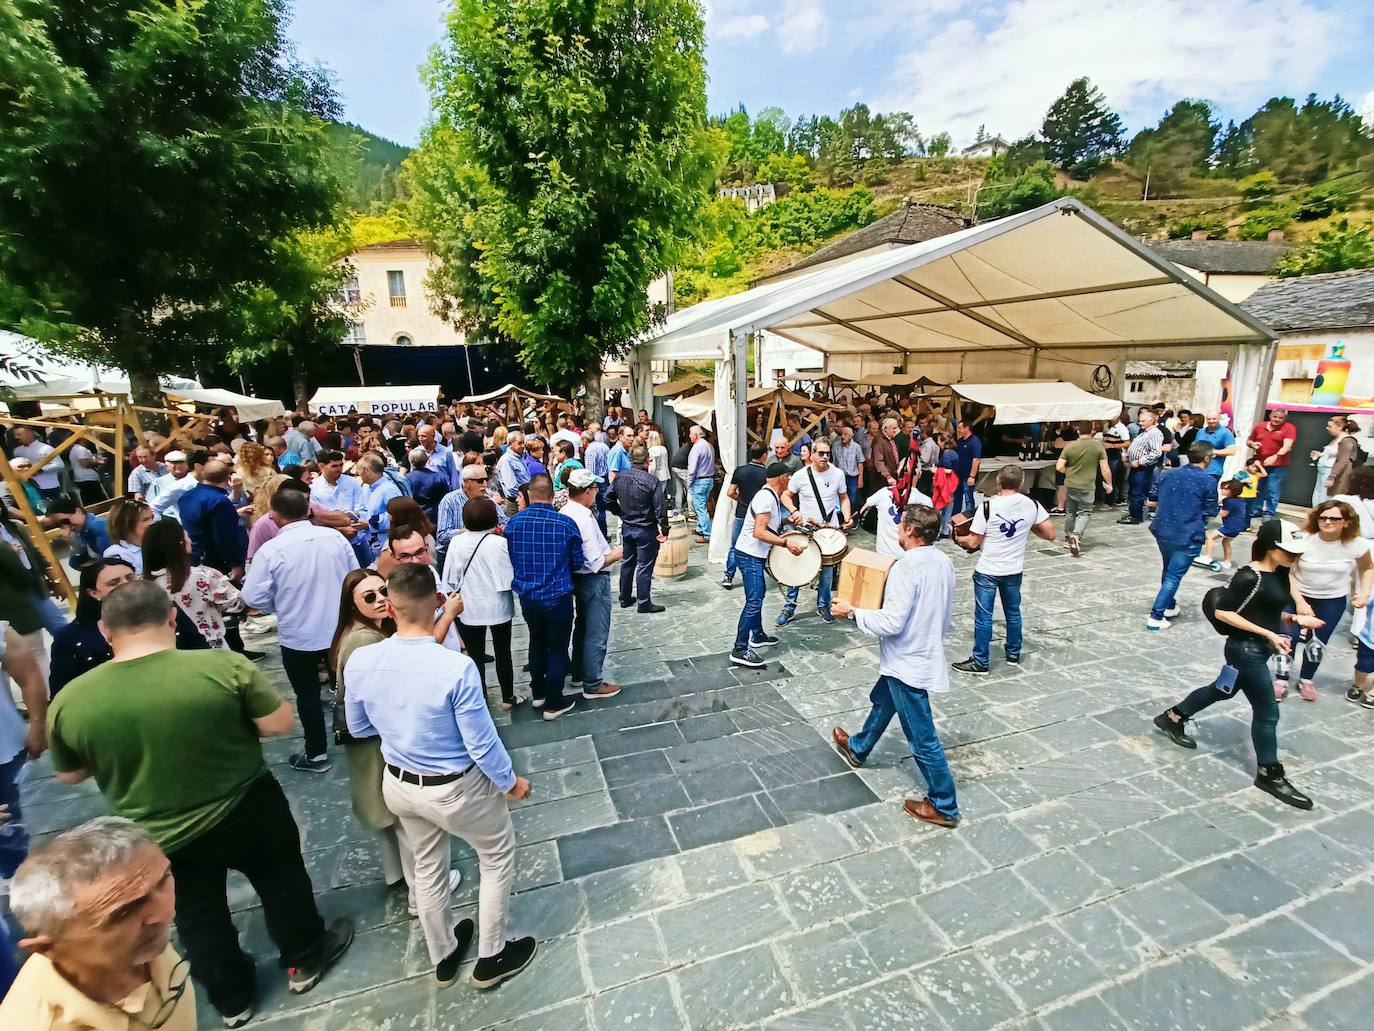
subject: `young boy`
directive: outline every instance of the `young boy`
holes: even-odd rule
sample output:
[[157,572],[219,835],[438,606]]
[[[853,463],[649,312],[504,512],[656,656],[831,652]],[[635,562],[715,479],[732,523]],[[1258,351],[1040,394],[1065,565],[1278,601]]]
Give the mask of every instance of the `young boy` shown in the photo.
[[1261,460],[1256,458],[1247,463],[1244,473],[1236,475],[1236,479],[1242,483],[1242,491],[1240,495],[1246,506],[1245,523],[1242,532],[1249,531],[1251,522],[1262,509],[1262,500],[1260,496],[1261,481],[1269,474]]
[[1366,620],[1356,639],[1356,655],[1354,685],[1347,690],[1346,700],[1360,704],[1367,709],[1374,709],[1374,690],[1369,687],[1369,676],[1374,670],[1374,620]]
[[1221,484],[1222,497],[1220,509],[1221,525],[1208,533],[1202,552],[1194,561],[1200,565],[1211,565],[1214,545],[1219,537],[1222,545],[1222,569],[1228,571],[1233,570],[1231,542],[1249,525],[1249,504],[1242,497],[1244,485],[1239,479],[1232,479]]

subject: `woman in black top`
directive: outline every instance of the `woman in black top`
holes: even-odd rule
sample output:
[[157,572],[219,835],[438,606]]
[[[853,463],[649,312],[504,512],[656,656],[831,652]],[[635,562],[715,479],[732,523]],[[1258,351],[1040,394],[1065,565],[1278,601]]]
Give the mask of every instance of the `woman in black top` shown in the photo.
[[[1196,749],[1197,741],[1185,732],[1185,723],[1210,705],[1243,692],[1252,707],[1252,737],[1258,764],[1255,786],[1294,807],[1311,810],[1314,802],[1288,782],[1277,754],[1276,729],[1280,717],[1267,660],[1276,653],[1288,654],[1292,643],[1283,630],[1285,620],[1313,630],[1322,625],[1304,604],[1298,614],[1283,611],[1295,601],[1288,570],[1306,549],[1307,537],[1296,525],[1273,519],[1259,528],[1252,550],[1252,562],[1235,573],[1216,606],[1216,619],[1229,627],[1225,649],[1226,666],[1216,681],[1195,691],[1153,720],[1156,727],[1179,746]],[[1233,669],[1235,679],[1227,683]]]

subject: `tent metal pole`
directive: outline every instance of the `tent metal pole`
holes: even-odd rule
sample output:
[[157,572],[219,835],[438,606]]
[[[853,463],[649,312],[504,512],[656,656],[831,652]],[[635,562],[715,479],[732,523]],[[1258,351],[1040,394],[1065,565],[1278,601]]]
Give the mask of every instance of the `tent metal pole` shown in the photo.
[[1031,379],[1035,378],[1037,371],[1040,348],[1034,345],[1030,350],[1027,376]]

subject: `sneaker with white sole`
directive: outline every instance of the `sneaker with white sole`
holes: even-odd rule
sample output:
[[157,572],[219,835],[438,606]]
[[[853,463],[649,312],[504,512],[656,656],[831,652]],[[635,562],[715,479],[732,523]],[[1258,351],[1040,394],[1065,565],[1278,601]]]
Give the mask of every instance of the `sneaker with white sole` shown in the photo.
[[781,639],[779,637],[763,633],[759,636],[751,637],[750,644],[752,648],[771,647],[779,644]]
[[1070,534],[1067,539],[1068,550],[1072,556],[1077,557],[1080,555],[1080,537],[1076,534]]
[[[459,908],[460,903],[453,894],[462,882],[462,875],[460,870],[456,868],[451,868],[449,876],[450,907],[455,909]],[[418,917],[419,913],[418,907],[414,899],[413,893],[408,894],[407,913],[412,918]]]
[[1171,620],[1177,617],[1180,613],[1180,608],[1176,605],[1164,611],[1164,617]]
[[288,759],[288,764],[291,769],[303,772],[326,773],[332,770],[332,763],[327,754],[319,757],[310,757],[303,753],[294,753]]
[[1167,619],[1150,617],[1146,622],[1146,629],[1150,631],[1161,631],[1169,629],[1173,624]]
[[569,697],[565,697],[562,708],[552,708],[545,706],[541,717],[546,721],[553,721],[575,709],[576,699]]
[[765,668],[766,664],[762,658],[751,648],[732,651],[730,658],[730,663],[749,668]]
[[224,1028],[231,1030],[241,1028],[248,1024],[255,1015],[255,1006],[251,1005],[239,1013],[231,1015],[223,1015],[222,1019]]

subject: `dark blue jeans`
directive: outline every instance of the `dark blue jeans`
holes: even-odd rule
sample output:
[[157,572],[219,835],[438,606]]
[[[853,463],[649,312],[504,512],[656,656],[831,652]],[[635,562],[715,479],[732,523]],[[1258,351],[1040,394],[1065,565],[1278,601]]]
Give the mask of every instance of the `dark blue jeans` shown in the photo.
[[991,576],[975,571],[973,577],[975,603],[973,660],[984,666],[989,665],[994,601],[1000,596],[1007,627],[1006,634],[1005,653],[1008,658],[1019,658],[1022,647],[1021,587],[1023,574]]
[[1282,490],[1288,470],[1287,466],[1281,467],[1276,466],[1268,468],[1268,474],[1263,482],[1264,492],[1263,510],[1264,518],[1269,519],[1276,516]]
[[[1323,625],[1314,632],[1323,645],[1327,644],[1335,631],[1346,609],[1347,601],[1346,597],[1330,598],[1313,598],[1304,596],[1317,618],[1323,621]],[[1308,659],[1304,651],[1300,674],[1301,680],[1313,680],[1319,664]],[[1299,654],[1298,639],[1301,629],[1296,623],[1288,623],[1286,629],[1287,634],[1293,642],[1293,656]]]
[[859,478],[857,475],[853,475],[845,474],[847,493],[851,503],[851,511],[857,512],[858,508]]
[[1130,519],[1138,522],[1143,520],[1146,500],[1150,489],[1153,471],[1153,467],[1145,467],[1130,468],[1129,479],[1129,490],[1128,513]]
[[728,581],[732,581],[738,566],[738,558],[733,544],[738,540],[744,524],[744,516],[736,516],[733,525],[730,550],[728,554],[723,578]]
[[1252,706],[1252,739],[1259,766],[1270,766],[1278,762],[1276,736],[1280,705],[1276,700],[1268,660],[1272,653],[1265,645],[1253,640],[1228,639],[1224,652],[1226,663],[1237,669],[1237,683],[1230,694],[1222,690],[1213,683],[1195,690],[1173,709],[1183,717],[1190,718],[1211,705],[1234,696],[1235,692],[1243,693]]
[[1190,542],[1178,544],[1157,540],[1163,563],[1161,583],[1151,611],[1151,617],[1155,619],[1163,618],[1165,611],[1174,607],[1177,591],[1184,576],[1191,566],[1192,559],[1198,555],[1200,550],[1199,546]]
[[543,700],[547,709],[560,709],[564,706],[563,687],[569,665],[569,648],[574,619],[573,593],[569,592],[556,598],[539,600],[521,599],[521,607],[529,632],[528,656],[532,695],[535,700]]
[[879,677],[870,694],[872,708],[861,730],[849,738],[849,748],[857,761],[864,762],[890,723],[894,715],[898,716],[913,757],[927,785],[927,797],[937,812],[952,819],[958,818],[955,784],[933,721],[928,694],[924,689],[914,688],[891,676],[884,675]]
[[594,513],[597,524],[603,535],[607,534],[607,524],[606,517],[610,492],[610,483],[605,483],[598,486],[597,502]]
[[571,668],[574,682],[583,685],[584,689],[597,689],[604,682],[603,669],[609,637],[611,618],[611,579],[609,571],[592,574],[574,574],[574,596],[576,600],[576,612],[572,640]]
[[734,648],[735,652],[741,652],[748,648],[752,640],[763,635],[762,618],[763,603],[766,594],[765,564],[763,559],[744,553],[737,553],[735,559],[743,580],[745,600],[739,619]]
[[[818,611],[829,612],[833,592],[838,582],[839,565],[829,565],[822,568],[817,583],[818,596],[817,605]],[[801,589],[797,587],[791,587],[786,590],[784,608],[790,612],[795,610]]]
[[636,597],[640,604],[651,604],[652,579],[654,567],[660,548],[656,530],[648,530],[636,527],[626,527],[622,524],[622,543],[624,550],[619,577],[619,595],[622,602]]
[[[24,822],[18,778],[27,759],[27,751],[22,749],[17,755],[0,764],[0,803],[9,806],[9,822],[0,825],[0,877],[9,879],[28,854],[29,836]],[[0,948],[7,948],[8,944],[0,934]]]

